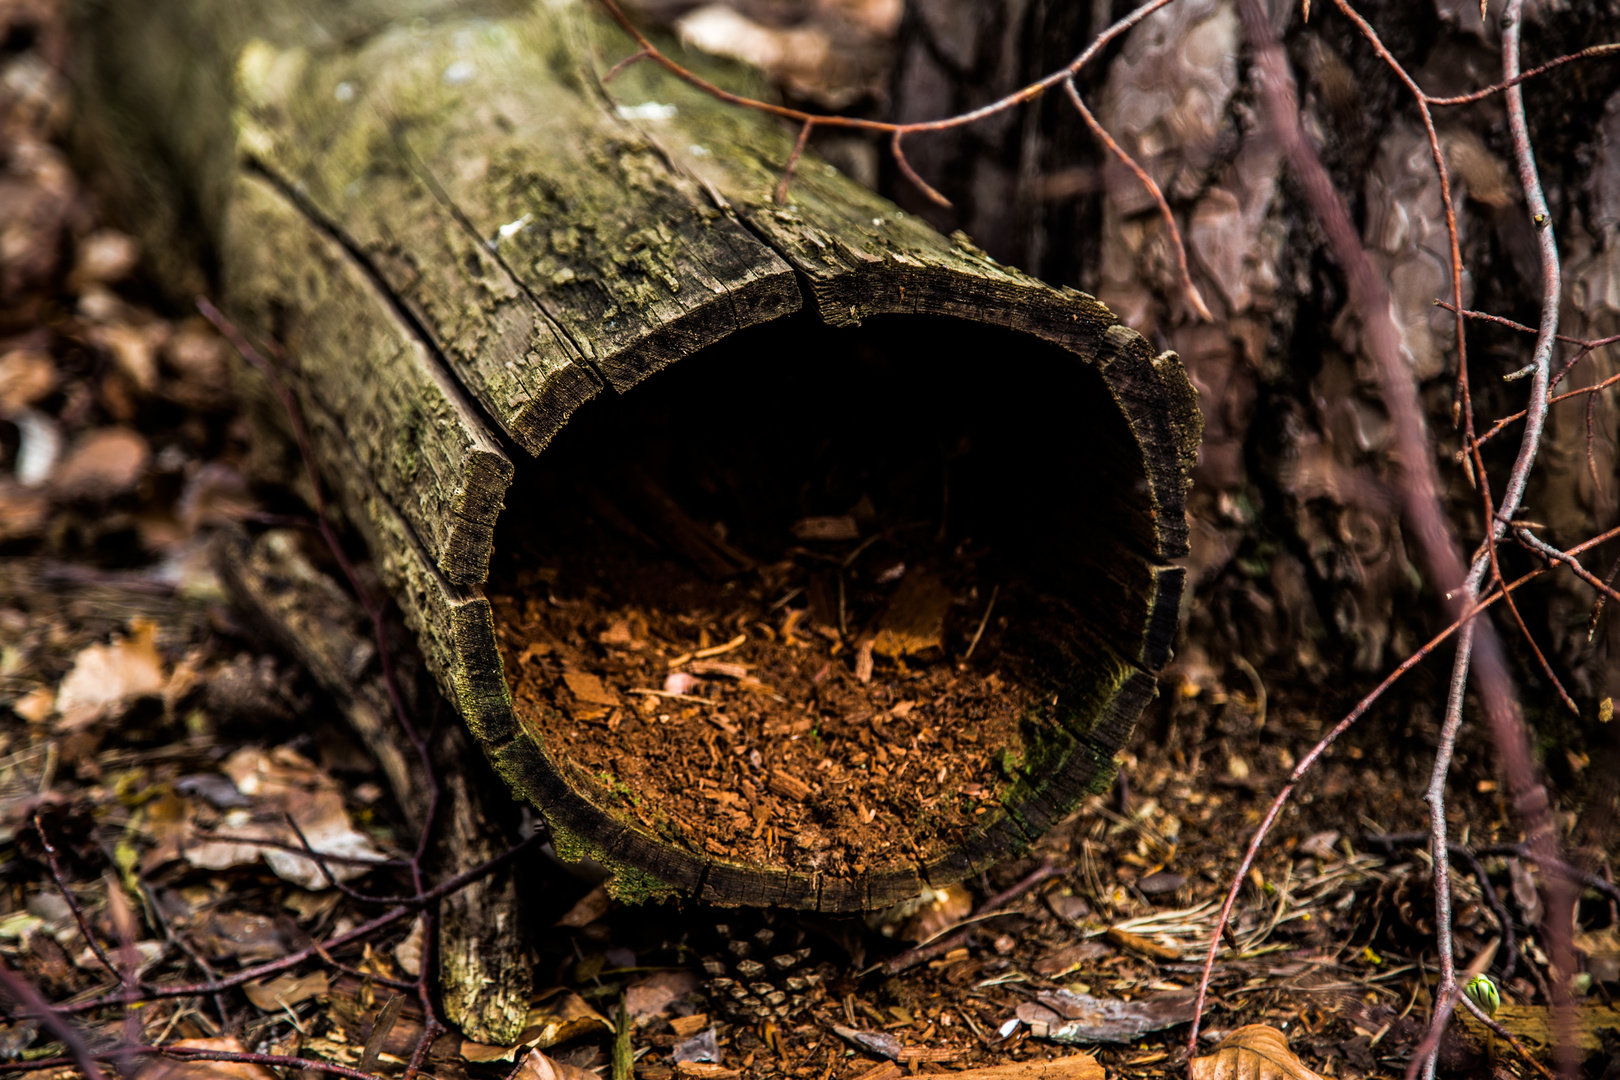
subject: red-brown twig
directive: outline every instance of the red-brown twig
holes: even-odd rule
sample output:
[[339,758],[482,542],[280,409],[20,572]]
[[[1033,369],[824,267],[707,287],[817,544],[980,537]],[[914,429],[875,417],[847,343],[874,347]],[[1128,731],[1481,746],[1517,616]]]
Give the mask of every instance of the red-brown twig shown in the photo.
[[40,842],[47,866],[53,880],[68,906],[84,938],[95,957],[104,969],[116,979],[121,978],[117,968],[113,964],[94,934],[80,904],[63,877],[56,858],[56,850],[50,841],[39,814],[32,815],[32,822]]
[[1461,95],[1442,97],[1424,94],[1423,99],[1427,105],[1442,106],[1453,106],[1469,104],[1520,86],[1526,81],[1571,62],[1613,54],[1620,51],[1620,44],[1611,43],[1589,47],[1557,58],[1528,71],[1485,88]]
[[1118,144],[1096,119],[1084,102],[1073,77],[1063,81],[1063,87],[1071,102],[1095,136],[1127,167],[1153,198],[1169,231],[1171,243],[1176,255],[1178,269],[1188,301],[1204,321],[1215,321],[1200,292],[1192,282],[1185,245],[1174,215],[1160,187],[1140,164]]

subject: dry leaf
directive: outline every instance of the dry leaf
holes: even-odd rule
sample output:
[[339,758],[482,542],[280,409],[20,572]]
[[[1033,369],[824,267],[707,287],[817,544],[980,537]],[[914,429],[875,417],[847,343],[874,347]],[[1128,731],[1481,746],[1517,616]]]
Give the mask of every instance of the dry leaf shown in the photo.
[[1266,1025],[1248,1025],[1234,1030],[1208,1055],[1194,1059],[1189,1064],[1189,1080],[1323,1080],[1318,1074],[1308,1069],[1288,1047],[1286,1036],[1278,1030]]
[[[12,703],[10,708],[18,716],[31,723],[41,723],[55,710],[56,694],[47,687],[39,687]],[[0,509],[4,508],[3,500],[0,500]]]
[[31,489],[7,478],[0,478],[0,542],[11,540],[31,538],[43,534],[48,523],[51,506],[49,499],[43,492]]
[[939,579],[919,571],[913,571],[904,577],[880,619],[871,651],[893,658],[921,653],[943,647],[944,620],[953,600],[952,594]]
[[[248,746],[232,755],[220,768],[253,803],[256,817],[267,823],[237,822],[229,816],[222,827],[223,837],[205,836],[185,851],[186,860],[193,866],[216,869],[249,864],[262,858],[275,874],[313,892],[331,887],[315,861],[296,852],[253,843],[260,838],[301,847],[298,835],[281,822],[290,815],[311,848],[320,854],[372,861],[385,858],[370,838],[353,827],[336,782],[315,765],[286,746],[268,752]],[[348,862],[329,862],[326,867],[338,881],[347,881],[365,874],[367,867]]]
[[798,520],[791,527],[792,534],[799,540],[844,541],[858,539],[860,534],[855,518],[847,516],[836,516],[809,517]]
[[51,357],[45,352],[27,349],[15,349],[0,356],[0,418],[10,418],[47,396],[56,386],[57,372]]
[[393,948],[395,959],[404,973],[413,978],[420,977],[425,937],[425,922],[423,917],[419,915],[414,922],[408,936]]
[[697,977],[690,971],[681,970],[655,973],[626,987],[623,1005],[632,1018],[661,1015],[675,1002],[696,990],[699,985]]
[[734,1080],[742,1074],[740,1069],[730,1069],[718,1064],[703,1062],[680,1061],[675,1063],[674,1067],[676,1075],[701,1080]]
[[1130,1042],[1144,1034],[1189,1022],[1193,1014],[1193,998],[1186,994],[1166,994],[1125,1002],[1058,990],[1038,995],[1038,1002],[1058,1017],[1039,1016],[1031,1023],[1032,1035],[1062,1043]]
[[309,999],[329,992],[329,982],[325,972],[318,971],[304,976],[283,975],[271,980],[245,984],[243,988],[246,995],[255,1006],[265,1012],[276,1012]]
[[1011,1062],[1002,1065],[958,1071],[949,1074],[951,1080],[1104,1080],[1104,1070],[1092,1055],[1081,1053],[1046,1061]]
[[599,677],[593,674],[581,672],[564,672],[563,680],[574,697],[582,703],[615,706],[620,704],[617,695],[603,684]]
[[919,897],[870,916],[867,923],[885,936],[920,943],[931,939],[973,913],[973,897],[961,884],[952,884],[939,889],[925,889]]
[[569,990],[551,992],[531,1008],[525,1030],[519,1038],[520,1045],[543,1049],[583,1036],[610,1032],[613,1028],[606,1019],[577,994]]
[[52,486],[58,496],[71,499],[105,499],[133,489],[145,473],[150,456],[150,448],[144,436],[129,428],[111,427],[92,431],[80,438],[68,455],[55,469],[51,476]]
[[532,1050],[523,1058],[509,1080],[599,1080],[596,1074],[565,1062],[559,1062],[536,1050]]
[[598,885],[573,905],[554,925],[578,928],[585,926],[606,914],[612,902],[603,886]]
[[[137,1073],[137,1080],[275,1080],[275,1076],[267,1069],[258,1065],[238,1062],[200,1061],[179,1061],[167,1058],[155,1057],[148,1060]],[[244,1054],[247,1050],[240,1041],[234,1038],[196,1038],[179,1040],[165,1045],[165,1050],[193,1050]]]
[[161,693],[166,683],[162,659],[155,646],[156,625],[150,621],[136,620],[130,624],[131,634],[128,638],[115,637],[108,645],[91,645],[80,652],[73,667],[63,679],[57,694],[58,730],[69,732],[83,729],[101,718],[118,714],[132,700]]

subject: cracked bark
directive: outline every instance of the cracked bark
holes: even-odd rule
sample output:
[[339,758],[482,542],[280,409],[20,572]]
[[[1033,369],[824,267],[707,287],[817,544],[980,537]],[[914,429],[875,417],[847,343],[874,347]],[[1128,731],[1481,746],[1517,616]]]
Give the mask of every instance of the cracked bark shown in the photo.
[[[1025,848],[1107,777],[1168,656],[1183,579],[1186,481],[1201,430],[1194,394],[1174,353],[1158,355],[1088,295],[1050,288],[998,264],[959,234],[950,239],[810,157],[801,162],[786,205],[771,200],[792,136],[757,116],[727,108],[641,64],[603,88],[599,75],[630,48],[588,5],[271,4],[82,2],[83,47],[101,148],[151,244],[173,249],[175,236],[204,236],[233,318],[284,345],[321,464],[348,519],[362,535],[432,670],[500,775],[546,815],[559,855],[601,859],[625,897],[682,894],[720,902],[851,910],[886,905]],[[1017,357],[1037,348],[1065,350],[1091,396],[1075,406],[1074,460],[1055,463],[1090,485],[1050,543],[1081,619],[1063,652],[1075,711],[1040,772],[1026,774],[970,842],[923,865],[889,866],[844,881],[803,869],[769,870],[713,859],[649,834],[568,786],[538,734],[513,710],[483,589],[490,531],[512,477],[589,398],[627,393],[653,373],[749,327],[776,324],[785,340],[801,307],[835,328],[872,318],[953,319],[1003,334],[991,365],[1018,379]]]

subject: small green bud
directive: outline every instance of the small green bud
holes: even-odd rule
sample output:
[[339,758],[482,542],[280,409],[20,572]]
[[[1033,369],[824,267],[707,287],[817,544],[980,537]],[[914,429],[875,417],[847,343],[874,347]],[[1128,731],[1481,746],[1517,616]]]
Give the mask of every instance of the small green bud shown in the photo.
[[1473,977],[1464,989],[1464,993],[1488,1016],[1494,1016],[1500,1004],[1500,996],[1497,988],[1487,976],[1481,974]]

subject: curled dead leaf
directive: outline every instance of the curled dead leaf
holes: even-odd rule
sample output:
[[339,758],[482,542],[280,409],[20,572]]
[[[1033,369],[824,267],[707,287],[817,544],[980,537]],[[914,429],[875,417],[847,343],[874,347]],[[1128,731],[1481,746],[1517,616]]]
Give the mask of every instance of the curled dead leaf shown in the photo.
[[531,1050],[521,1061],[512,1076],[512,1080],[598,1080],[595,1073],[564,1062],[557,1061],[537,1050]]
[[1286,1037],[1282,1032],[1267,1025],[1248,1025],[1234,1030],[1208,1055],[1194,1059],[1189,1064],[1189,1080],[1323,1080],[1318,1074],[1312,1071],[1289,1049]]
[[109,644],[88,646],[77,655],[74,666],[63,679],[57,693],[56,706],[60,716],[57,729],[66,732],[80,730],[104,717],[118,714],[131,700],[161,694],[166,684],[162,659],[155,646],[156,624],[143,620],[131,622],[129,638],[115,637]]

